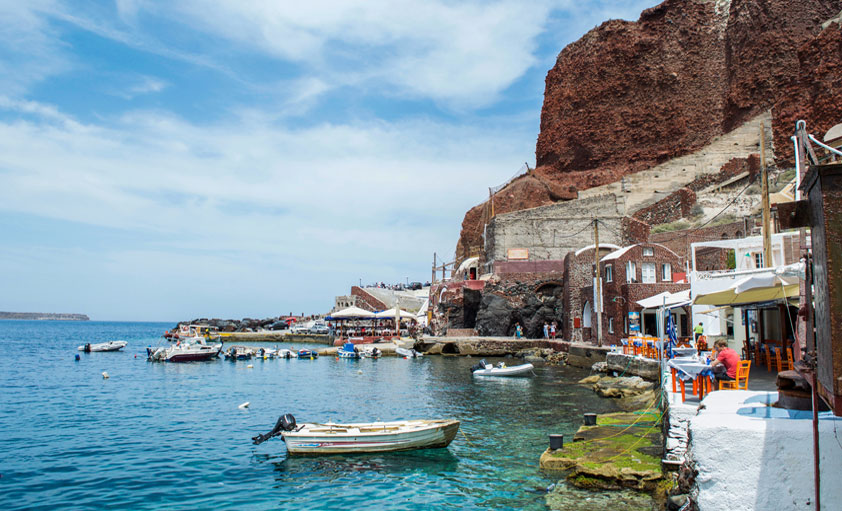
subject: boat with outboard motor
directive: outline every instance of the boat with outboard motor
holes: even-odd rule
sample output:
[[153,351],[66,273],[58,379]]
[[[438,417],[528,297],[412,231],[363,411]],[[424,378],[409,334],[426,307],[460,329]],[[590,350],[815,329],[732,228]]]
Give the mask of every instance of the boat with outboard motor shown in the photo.
[[361,357],[364,358],[379,359],[382,355],[382,350],[376,347],[369,349],[363,349],[360,353]]
[[223,347],[223,343],[209,344],[202,338],[200,337],[195,340],[187,341],[179,341],[174,345],[167,347],[151,348],[147,348],[148,360],[153,361],[180,362],[197,361],[209,360],[218,357]]
[[313,455],[326,454],[386,452],[430,448],[442,448],[448,446],[458,431],[460,421],[451,419],[439,420],[413,420],[386,422],[341,424],[328,423],[324,424],[308,423],[297,425],[294,416],[285,413],[277,422],[272,431],[253,437],[253,444],[259,444],[279,434],[287,445],[288,453],[292,455],[305,454]]
[[297,358],[298,356],[297,352],[293,350],[287,349],[279,349],[277,352],[277,357],[286,359]]
[[127,345],[127,341],[109,341],[104,343],[94,343],[96,344],[87,343],[83,345],[78,347],[78,351],[83,351],[88,353],[93,352],[102,352],[117,351],[122,349]]
[[318,358],[318,354],[319,353],[314,350],[309,349],[305,348],[298,351],[298,358],[301,359],[313,359]]
[[532,372],[534,366],[530,363],[523,364],[515,366],[508,366],[503,362],[501,362],[496,366],[489,364],[484,359],[471,368],[472,374],[476,376],[517,376]]
[[354,344],[349,342],[350,343],[345,343],[342,347],[337,350],[337,354],[338,358],[351,359],[361,359],[361,354],[358,348],[356,348]]
[[418,358],[423,357],[423,353],[419,352],[414,349],[408,349],[399,347],[395,349],[397,355],[402,356],[406,358]]
[[251,348],[243,346],[232,346],[224,353],[224,357],[229,360],[248,360],[252,358],[255,354],[255,350]]

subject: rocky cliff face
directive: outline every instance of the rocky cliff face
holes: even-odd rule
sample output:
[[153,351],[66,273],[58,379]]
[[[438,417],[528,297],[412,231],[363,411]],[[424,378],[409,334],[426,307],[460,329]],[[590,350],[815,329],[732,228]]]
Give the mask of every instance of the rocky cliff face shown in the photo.
[[[637,23],[611,19],[562,50],[547,77],[536,155],[537,169],[499,192],[495,199],[495,213],[528,208],[575,196],[576,191],[617,181],[623,176],[697,150],[764,111],[772,109],[776,154],[786,158],[790,152],[788,139],[794,128],[794,119],[815,116],[825,119],[828,106],[838,122],[840,52],[838,45],[838,25],[823,29],[822,24],[842,12],[841,0],[804,0],[796,4],[782,0],[669,0],[643,12]],[[466,214],[456,256],[463,257],[481,244],[483,205]]]

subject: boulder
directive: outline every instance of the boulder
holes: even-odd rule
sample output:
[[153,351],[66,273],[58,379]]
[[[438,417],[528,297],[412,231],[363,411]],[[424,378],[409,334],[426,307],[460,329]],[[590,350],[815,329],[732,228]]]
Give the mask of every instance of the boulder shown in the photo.
[[607,353],[605,360],[607,371],[614,371],[619,374],[637,376],[653,381],[659,381],[660,369],[661,371],[660,362],[656,360],[619,353]]

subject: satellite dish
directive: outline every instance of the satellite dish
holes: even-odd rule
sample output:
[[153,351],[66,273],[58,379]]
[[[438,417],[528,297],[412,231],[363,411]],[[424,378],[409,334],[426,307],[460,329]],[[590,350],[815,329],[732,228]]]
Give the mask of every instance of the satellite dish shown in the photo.
[[830,142],[834,140],[842,138],[842,123],[833,126],[830,130],[828,130],[824,137],[824,142]]

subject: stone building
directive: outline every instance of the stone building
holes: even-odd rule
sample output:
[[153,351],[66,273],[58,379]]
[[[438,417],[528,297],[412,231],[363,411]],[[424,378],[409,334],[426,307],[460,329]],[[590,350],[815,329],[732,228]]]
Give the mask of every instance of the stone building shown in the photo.
[[[564,289],[563,294],[566,314],[561,329],[562,338],[576,342],[580,342],[591,339],[590,325],[583,329],[582,321],[586,303],[590,303],[592,308],[593,298],[584,296],[582,290],[586,288],[593,289],[595,252],[595,245],[592,244],[568,253],[564,260]],[[617,244],[600,244],[599,257],[603,257],[620,248]]]
[[[652,243],[641,243],[614,250],[600,258],[600,269],[602,281],[602,331],[604,344],[619,344],[620,339],[630,334],[629,312],[640,313],[641,330],[652,333],[657,329],[654,311],[646,314],[636,302],[666,291],[673,293],[689,289],[685,279],[684,262],[676,253],[663,245]],[[578,289],[578,304],[575,297],[571,296],[568,309],[573,315],[571,338],[588,342],[596,342],[596,323],[595,304],[598,299],[595,294],[592,275],[589,285],[585,285],[580,281]],[[690,330],[684,314],[679,314],[678,320],[679,336]],[[583,251],[582,255],[590,252],[591,272],[593,267],[593,246],[587,251]],[[574,287],[571,295],[577,294]],[[571,268],[575,261],[571,257]]]

